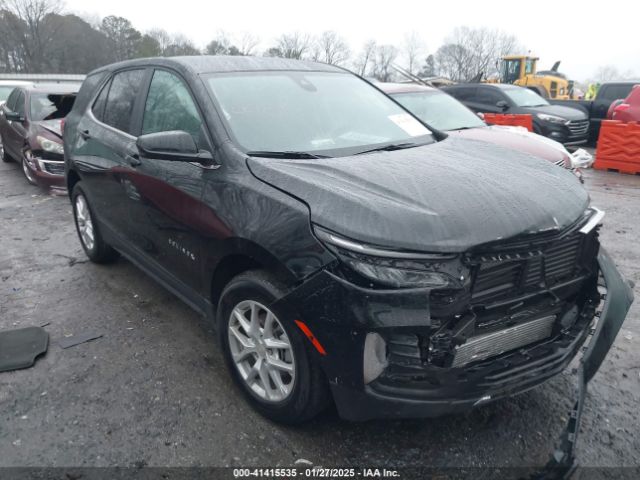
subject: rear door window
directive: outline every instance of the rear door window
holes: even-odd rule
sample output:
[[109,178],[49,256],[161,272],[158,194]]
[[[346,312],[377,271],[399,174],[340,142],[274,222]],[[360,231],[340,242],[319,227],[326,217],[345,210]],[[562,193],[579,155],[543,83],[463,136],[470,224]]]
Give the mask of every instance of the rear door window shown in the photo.
[[503,96],[499,92],[492,88],[479,88],[476,96],[474,100],[475,102],[487,105],[495,106],[499,101],[504,100]]
[[126,133],[131,133],[131,122],[135,102],[140,92],[144,75],[144,70],[140,69],[136,70],[129,70],[118,73],[112,79],[108,94],[102,122]]
[[464,87],[462,88],[455,88],[450,90],[446,90],[449,94],[456,98],[460,100],[472,100],[476,92],[476,87]]

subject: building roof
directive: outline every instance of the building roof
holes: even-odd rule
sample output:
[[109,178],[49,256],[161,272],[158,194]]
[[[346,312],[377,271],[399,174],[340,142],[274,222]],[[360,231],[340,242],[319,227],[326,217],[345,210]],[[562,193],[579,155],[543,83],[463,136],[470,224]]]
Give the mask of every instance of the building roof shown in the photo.
[[11,73],[0,73],[0,81],[14,81],[37,82],[57,83],[76,82],[81,82],[85,79],[85,75],[65,74],[33,74]]

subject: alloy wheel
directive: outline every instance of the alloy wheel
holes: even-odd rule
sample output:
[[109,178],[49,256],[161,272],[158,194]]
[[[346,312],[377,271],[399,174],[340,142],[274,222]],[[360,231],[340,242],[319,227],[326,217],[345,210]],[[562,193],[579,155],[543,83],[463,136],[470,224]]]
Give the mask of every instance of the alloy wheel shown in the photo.
[[77,195],[75,202],[75,210],[78,229],[82,243],[83,243],[87,250],[92,250],[95,244],[94,229],[88,205],[83,195]]
[[29,150],[25,150],[22,163],[23,172],[28,181],[32,184],[36,184],[36,180],[35,176],[30,168],[35,168],[31,151]]
[[236,305],[231,313],[227,331],[231,356],[242,380],[251,391],[262,400],[271,403],[281,402],[291,394],[295,383],[296,369],[291,342],[278,318],[267,307],[253,300],[245,300]]

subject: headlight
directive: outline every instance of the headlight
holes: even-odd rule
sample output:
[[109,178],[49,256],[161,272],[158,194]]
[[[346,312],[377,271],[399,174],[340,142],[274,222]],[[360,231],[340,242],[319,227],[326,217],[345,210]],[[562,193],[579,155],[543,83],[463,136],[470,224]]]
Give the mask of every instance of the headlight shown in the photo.
[[58,154],[64,154],[64,149],[62,144],[53,141],[41,136],[37,136],[37,140],[42,149],[42,150]]
[[438,267],[442,262],[456,258],[451,254],[439,254],[396,251],[362,244],[342,237],[315,225],[314,230],[317,237],[348,266],[353,270],[368,279],[380,284],[397,288],[408,287],[442,288],[459,286],[456,279],[445,273],[438,271]]
[[546,121],[557,124],[561,124],[565,125],[569,123],[569,121],[564,118],[553,115],[539,113],[537,114],[536,114],[538,118],[544,121]]

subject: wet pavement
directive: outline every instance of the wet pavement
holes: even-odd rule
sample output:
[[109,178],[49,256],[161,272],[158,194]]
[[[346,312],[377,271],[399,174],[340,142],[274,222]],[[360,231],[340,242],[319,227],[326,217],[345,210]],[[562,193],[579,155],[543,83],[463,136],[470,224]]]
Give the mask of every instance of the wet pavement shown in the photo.
[[[28,370],[0,373],[0,466],[290,466],[301,457],[324,466],[527,466],[544,464],[565,421],[573,393],[574,377],[568,371],[529,393],[482,407],[467,414],[428,420],[351,423],[340,420],[332,410],[303,427],[284,427],[271,423],[252,411],[231,382],[209,324],[126,260],[107,267],[88,263],[76,237],[68,198],[51,195],[27,184],[17,164],[0,165],[0,330],[45,324],[51,340],[48,353]],[[590,385],[578,447],[581,464],[598,466],[639,466],[640,441],[640,301],[635,303],[603,366]],[[636,282],[635,295],[640,300],[640,176],[588,171],[586,177],[593,204],[607,211],[601,239],[626,277]],[[58,343],[68,335],[101,334],[101,338],[63,350]]]

